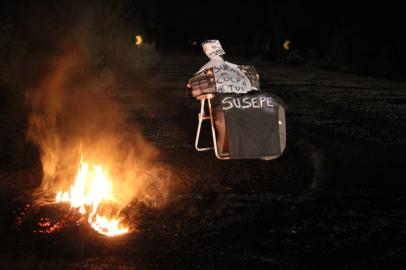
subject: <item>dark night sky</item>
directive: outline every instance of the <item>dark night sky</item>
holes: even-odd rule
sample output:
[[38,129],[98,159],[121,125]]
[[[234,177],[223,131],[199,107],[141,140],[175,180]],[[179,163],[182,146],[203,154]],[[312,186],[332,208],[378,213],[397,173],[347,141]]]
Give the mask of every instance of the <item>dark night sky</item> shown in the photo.
[[362,73],[375,74],[384,74],[388,76],[403,77],[403,64],[406,60],[406,33],[405,28],[406,22],[403,9],[396,2],[387,1],[375,3],[363,1],[356,4],[352,1],[301,1],[297,0],[287,1],[275,0],[273,1],[248,1],[240,3],[236,1],[198,2],[190,2],[186,4],[175,4],[171,2],[156,3],[154,26],[148,31],[157,42],[158,47],[183,49],[188,47],[188,40],[195,41],[199,44],[206,39],[215,38],[220,39],[224,47],[229,49],[235,47],[258,50],[259,44],[270,44],[270,51],[263,53],[267,59],[274,60],[278,59],[285,54],[281,49],[281,44],[288,38],[291,42],[292,51],[296,51],[305,58],[314,57],[354,67]]
[[263,3],[256,5],[246,5],[238,3],[231,4],[227,2],[221,2],[203,5],[195,2],[175,7],[166,1],[158,6],[157,35],[162,41],[167,40],[173,40],[175,37],[181,39],[203,40],[212,37],[234,42],[245,42],[246,37],[252,36],[258,26],[257,23],[263,21],[262,7],[267,5]]
[[[301,1],[297,0],[285,1],[280,0],[266,1],[251,0],[243,2],[235,1],[190,1],[182,3],[174,1],[142,0],[107,1],[112,8],[122,5],[122,16],[128,25],[137,25],[141,21],[146,40],[155,41],[159,49],[186,49],[191,47],[190,42],[195,40],[198,44],[207,39],[216,38],[220,40],[228,52],[236,47],[253,51],[272,61],[277,60],[284,55],[280,44],[289,38],[292,50],[307,58],[310,56],[342,63],[351,66],[357,66],[361,70],[377,67],[378,73],[389,69],[389,74],[403,74],[403,64],[406,60],[406,38],[404,9],[389,1],[376,3],[372,1],[354,4],[355,1]],[[51,34],[60,32],[56,27],[63,24],[64,20],[68,21],[65,10],[69,10],[72,14],[77,14],[86,7],[92,7],[92,1],[86,2],[75,0],[58,2],[42,0],[43,1],[10,1],[3,5],[1,13],[1,22],[13,20],[16,26],[23,25],[22,31],[29,39],[45,29]],[[270,44],[270,50],[265,52],[257,47]]]
[[[381,46],[384,42],[393,43],[403,43],[405,19],[403,9],[389,1],[377,3],[369,2],[354,4],[355,1],[305,1],[295,0],[285,1],[279,0],[265,1],[251,0],[243,2],[235,1],[191,1],[185,2],[149,0],[125,0],[121,1],[108,1],[113,8],[118,3],[123,3],[123,10],[129,13],[124,15],[128,18],[143,17],[145,32],[157,42],[159,46],[167,47],[184,44],[189,40],[203,41],[209,38],[218,38],[229,44],[251,44],[265,38],[275,39],[275,35],[281,38],[288,38],[300,48],[326,49],[335,37],[341,35],[345,32],[355,40],[363,41],[372,47]],[[41,17],[50,17],[67,6],[76,8],[78,12],[86,6],[90,6],[88,2],[74,0],[58,2],[43,0],[37,1],[8,1],[2,4],[1,18],[8,17],[22,21],[26,18],[35,28],[35,21],[41,24],[42,19],[37,21],[32,18],[39,14],[39,9],[44,11]],[[368,49],[363,46],[360,50]]]
[[247,3],[237,3],[237,1],[199,2],[192,2],[176,5],[168,1],[157,4],[157,16],[155,34],[159,40],[173,41],[175,37],[179,38],[204,39],[214,36],[236,43],[250,43],[255,35],[259,35],[269,29],[275,29],[294,39],[298,39],[304,43],[314,43],[325,42],[331,35],[344,29],[357,31],[362,35],[384,36],[395,31],[402,31],[403,26],[402,22],[404,17],[401,9],[387,2],[374,4],[370,2],[363,5],[355,5],[345,1],[281,1],[247,1]]

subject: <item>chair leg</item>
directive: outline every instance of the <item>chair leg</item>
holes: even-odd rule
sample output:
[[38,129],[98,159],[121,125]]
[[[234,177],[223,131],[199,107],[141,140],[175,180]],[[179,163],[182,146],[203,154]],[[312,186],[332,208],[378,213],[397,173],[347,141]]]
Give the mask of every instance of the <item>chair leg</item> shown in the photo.
[[[203,121],[209,119],[209,117],[205,115],[204,107],[205,105],[205,99],[202,99],[201,102],[201,107],[200,112],[198,116],[198,125],[195,142],[195,147],[197,151],[206,151],[211,149],[214,147],[199,147],[199,141],[200,137],[201,127]],[[210,101],[207,102],[210,104]]]

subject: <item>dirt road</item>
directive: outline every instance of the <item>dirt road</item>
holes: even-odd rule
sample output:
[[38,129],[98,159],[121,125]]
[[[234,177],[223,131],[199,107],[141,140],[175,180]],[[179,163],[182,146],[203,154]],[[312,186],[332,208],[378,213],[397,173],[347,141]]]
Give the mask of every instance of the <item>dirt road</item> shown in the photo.
[[[118,97],[130,113],[132,121],[138,124],[145,138],[160,149],[159,162],[171,168],[177,188],[166,205],[157,209],[139,209],[138,231],[115,239],[106,239],[97,235],[84,225],[70,225],[64,230],[49,235],[35,234],[32,230],[35,220],[26,220],[21,214],[30,197],[26,192],[38,184],[41,174],[38,168],[4,172],[0,174],[1,207],[0,236],[2,243],[0,250],[0,268],[5,269],[404,269],[406,254],[406,194],[404,180],[406,140],[406,84],[302,67],[287,66],[249,59],[230,59],[231,62],[255,65],[261,77],[261,89],[278,94],[287,104],[287,149],[281,158],[272,161],[250,160],[218,161],[212,152],[197,153],[193,147],[199,103],[190,97],[185,99],[184,86],[187,80],[206,60],[203,55],[172,53],[161,55],[159,66],[150,69],[152,89],[156,89],[140,103],[127,102],[133,93],[125,91]],[[29,212],[32,217],[53,213],[49,208]]]

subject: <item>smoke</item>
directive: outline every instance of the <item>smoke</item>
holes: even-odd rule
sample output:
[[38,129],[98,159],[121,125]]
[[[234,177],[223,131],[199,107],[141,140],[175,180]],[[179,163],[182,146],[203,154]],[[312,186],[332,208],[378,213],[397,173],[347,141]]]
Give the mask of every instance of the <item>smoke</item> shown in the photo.
[[110,19],[107,26],[105,16],[106,11],[98,6],[98,9],[87,9],[70,21],[69,27],[61,27],[66,31],[56,39],[47,63],[41,73],[41,77],[37,85],[26,90],[26,99],[30,112],[27,139],[37,145],[40,151],[43,170],[43,178],[42,183],[35,193],[39,202],[46,202],[53,199],[57,191],[62,189],[67,190],[73,184],[82,156],[85,162],[102,166],[112,182],[117,205],[120,210],[134,200],[141,201],[149,205],[158,206],[166,202],[169,192],[170,170],[157,162],[159,151],[144,139],[134,122],[129,121],[129,112],[125,110],[117,98],[122,92],[123,87],[132,92],[134,100],[126,100],[126,102],[142,103],[149,96],[144,94],[143,67],[148,66],[156,56],[150,43],[137,48],[131,41],[131,34],[119,19]]

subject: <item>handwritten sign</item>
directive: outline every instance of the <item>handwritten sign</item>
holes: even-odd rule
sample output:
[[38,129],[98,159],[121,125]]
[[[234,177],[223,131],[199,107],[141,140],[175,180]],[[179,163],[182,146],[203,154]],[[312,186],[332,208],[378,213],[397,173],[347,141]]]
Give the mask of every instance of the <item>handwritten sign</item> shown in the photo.
[[213,66],[214,76],[216,84],[217,92],[222,93],[246,93],[252,90],[251,82],[248,78],[237,66],[225,61],[222,65],[217,65]]

